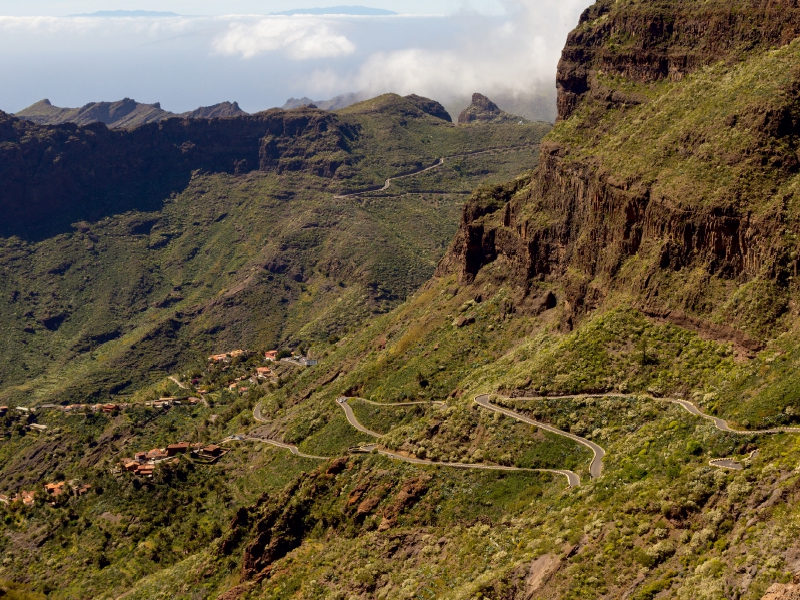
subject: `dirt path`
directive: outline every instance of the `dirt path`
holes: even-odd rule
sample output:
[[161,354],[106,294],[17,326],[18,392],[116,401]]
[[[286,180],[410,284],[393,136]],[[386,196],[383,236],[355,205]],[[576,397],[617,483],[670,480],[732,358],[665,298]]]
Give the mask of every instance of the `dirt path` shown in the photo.
[[549,432],[572,440],[590,449],[593,453],[593,459],[590,465],[590,475],[593,479],[601,477],[602,472],[602,461],[606,453],[604,449],[597,444],[579,436],[565,432],[546,424],[534,420],[514,411],[492,404],[489,400],[489,395],[482,395],[475,398],[476,403],[485,408],[532,425]]
[[410,172],[397,175],[386,180],[384,186],[380,188],[374,187],[365,190],[347,193],[334,196],[335,199],[343,199],[360,196],[369,193],[385,191],[391,186],[392,182],[405,178],[415,176],[435,169],[443,165],[446,160],[475,156],[491,153],[521,150],[540,146],[539,143],[524,144],[526,145],[501,147],[447,156],[439,159],[435,164]]
[[182,389],[187,390],[185,389],[189,389],[175,377],[171,376],[168,378],[172,381]]

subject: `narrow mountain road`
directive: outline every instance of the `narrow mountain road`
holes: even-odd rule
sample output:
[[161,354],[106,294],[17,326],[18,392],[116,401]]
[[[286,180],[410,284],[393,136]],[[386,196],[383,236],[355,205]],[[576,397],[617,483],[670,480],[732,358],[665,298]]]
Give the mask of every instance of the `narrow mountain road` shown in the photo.
[[[580,478],[576,473],[566,470],[540,469],[529,469],[497,465],[471,464],[432,461],[423,459],[414,458],[390,452],[375,445],[366,445],[353,450],[357,452],[369,453],[375,451],[384,456],[407,463],[420,465],[439,466],[464,469],[521,472],[544,472],[556,474],[566,477],[570,487],[580,487]],[[386,437],[371,431],[360,424],[348,403],[349,397],[339,397],[336,402],[344,410],[350,424],[357,430],[377,438]],[[416,402],[397,404],[382,404],[364,400],[377,406],[389,406],[431,404],[427,402]]]
[[168,378],[172,381],[182,389],[186,390],[187,388],[188,390],[187,386],[180,382],[176,377],[172,376]]
[[382,407],[399,407],[423,405],[440,406],[444,406],[447,404],[442,401],[420,401],[410,402],[388,403],[381,403],[357,397],[349,397],[350,400],[357,400],[372,405]]
[[257,403],[253,410],[253,416],[256,421],[262,423],[268,423],[269,421],[263,417],[261,409],[261,403]]
[[301,452],[296,446],[273,440],[267,438],[263,438],[255,436],[246,436],[243,441],[253,441],[268,444],[279,448],[288,450],[293,454],[299,457],[316,460],[330,460],[332,457],[325,457],[306,454]]
[[617,398],[629,399],[644,398],[656,401],[664,401],[680,406],[693,415],[704,419],[713,422],[716,428],[722,432],[740,435],[773,435],[783,433],[800,433],[800,428],[777,428],[765,430],[733,430],[725,420],[704,413],[694,404],[686,400],[671,398],[661,398],[646,394],[599,393],[597,394],[579,394],[555,396],[521,397],[513,399],[520,400],[530,400],[537,401],[559,399]]
[[358,420],[348,402],[348,398],[344,397],[339,397],[336,401],[337,405],[343,409],[350,424],[352,426],[359,431],[373,437],[380,438],[385,437],[384,435],[372,431],[363,426]]
[[565,437],[582,445],[590,449],[593,453],[593,459],[590,465],[590,476],[594,479],[599,478],[602,473],[602,461],[606,453],[604,449],[597,444],[579,436],[565,432],[544,423],[536,421],[516,412],[496,405],[491,403],[488,395],[482,395],[475,398],[475,402],[479,405],[485,408],[537,427],[541,429],[560,436]]
[[690,413],[694,415],[713,422],[718,430],[738,435],[771,435],[783,433],[800,433],[800,428],[777,428],[765,430],[735,430],[731,428],[725,420],[708,415],[700,411],[698,407],[692,403],[687,401],[676,399],[669,399],[665,398],[665,400],[682,407]]
[[745,469],[744,463],[750,462],[758,452],[758,450],[754,450],[742,461],[737,460],[732,458],[716,459],[710,461],[709,465],[713,467],[724,469],[740,471]]
[[536,147],[541,145],[538,143],[524,144],[526,145],[501,147],[447,156],[439,159],[435,164],[407,173],[388,178],[382,188],[375,187],[361,191],[347,193],[334,196],[335,199],[343,199],[360,196],[369,193],[385,191],[391,186],[392,182],[424,173],[442,166],[446,160],[476,156],[489,153],[504,152]]

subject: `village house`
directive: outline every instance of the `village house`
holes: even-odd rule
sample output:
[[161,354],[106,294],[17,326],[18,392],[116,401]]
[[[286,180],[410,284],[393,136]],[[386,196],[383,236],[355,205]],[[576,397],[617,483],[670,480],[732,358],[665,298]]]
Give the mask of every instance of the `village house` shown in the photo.
[[217,445],[212,444],[202,448],[200,452],[201,456],[208,458],[216,458],[221,457],[224,451],[221,447]]
[[162,460],[168,458],[166,451],[162,449],[155,448],[151,450],[146,453],[146,459],[149,461],[155,461]]
[[223,363],[230,363],[232,359],[248,355],[248,352],[244,350],[235,350],[229,353],[214,355],[210,356],[208,360],[212,363],[216,364]]
[[312,367],[318,364],[318,360],[313,360],[303,356],[293,356],[291,357],[282,359],[281,363],[282,362],[304,367]]
[[75,489],[75,494],[79,497],[80,497],[88,493],[92,488],[92,486],[88,484],[87,484],[80,486]]
[[192,406],[197,405],[200,401],[200,399],[195,397],[191,397],[186,401]]
[[265,359],[270,362],[276,362],[277,358],[278,350],[273,350],[265,353]]
[[45,489],[46,493],[50,496],[57,497],[64,493],[66,485],[67,485],[65,481],[60,482],[45,484]]
[[29,430],[41,432],[45,432],[47,430],[47,426],[40,424],[34,423],[28,425]]
[[260,379],[264,379],[272,377],[273,374],[271,369],[268,367],[258,367],[256,370],[257,377]]
[[134,461],[125,461],[127,462],[123,462],[123,467],[125,471],[132,472],[136,472],[139,468],[142,465],[138,462]]
[[187,442],[181,442],[167,446],[166,450],[168,457],[173,457],[179,454],[184,454],[189,451],[190,444]]
[[104,404],[101,406],[101,410],[103,413],[110,414],[121,409],[121,406],[117,404]]
[[7,505],[11,503],[21,502],[26,506],[32,506],[35,502],[35,493],[32,491],[23,491],[11,497],[4,495],[0,495],[0,502],[1,502]]

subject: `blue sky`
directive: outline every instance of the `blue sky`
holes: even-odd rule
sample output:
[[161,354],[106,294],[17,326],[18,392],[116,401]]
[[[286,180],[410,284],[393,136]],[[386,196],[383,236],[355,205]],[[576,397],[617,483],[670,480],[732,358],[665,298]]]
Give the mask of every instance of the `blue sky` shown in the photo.
[[484,14],[502,14],[505,10],[500,0],[376,0],[368,2],[361,0],[341,0],[329,2],[298,2],[294,0],[228,0],[224,2],[217,0],[141,0],[134,3],[124,0],[112,1],[102,0],[26,0],[22,3],[18,0],[0,0],[0,14],[20,16],[61,16],[88,13],[104,10],[143,10],[166,11],[189,15],[260,14],[266,14],[299,8],[347,5],[367,5],[371,7],[391,10],[401,13],[426,14],[450,14],[466,9],[475,10]]
[[[253,112],[280,105],[290,96],[323,99],[351,91],[417,93],[451,104],[462,101],[475,91],[498,97],[518,98],[553,95],[555,70],[564,41],[590,0],[396,0],[312,2],[280,0],[156,0],[121,1],[65,0],[0,1],[0,109],[13,113],[45,97],[60,106],[80,106],[88,102],[130,97],[142,102],[161,102],[165,109],[179,112],[227,100],[239,102],[244,109]],[[397,17],[269,17],[269,13],[298,8],[343,5],[360,4],[404,13]],[[101,10],[148,10],[169,11],[188,16],[166,19],[135,19],[69,18],[65,15],[89,13]]]

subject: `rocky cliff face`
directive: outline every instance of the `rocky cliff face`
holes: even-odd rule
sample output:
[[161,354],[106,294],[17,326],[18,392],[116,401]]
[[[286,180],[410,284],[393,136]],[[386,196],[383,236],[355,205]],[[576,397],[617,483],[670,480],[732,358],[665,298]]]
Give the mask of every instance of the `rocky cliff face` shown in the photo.
[[[473,281],[490,263],[519,289],[528,290],[544,285],[559,288],[568,323],[614,298],[623,298],[652,315],[700,328],[752,350],[788,310],[798,264],[795,238],[800,231],[794,207],[793,181],[797,172],[800,72],[790,70],[799,52],[796,43],[777,53],[763,51],[792,39],[800,32],[800,15],[795,2],[742,4],[739,11],[721,3],[675,2],[674,19],[648,5],[601,1],[584,13],[581,24],[570,36],[559,70],[559,124],[541,150],[540,164],[531,181],[477,196],[466,208],[460,232],[439,273],[457,268],[463,281]],[[689,77],[700,66],[725,59],[714,71]],[[757,80],[770,82],[770,91],[745,92]],[[666,88],[654,88],[652,81],[670,79]],[[739,86],[729,89],[725,77]],[[646,150],[653,159],[639,159]]]
[[584,12],[577,29],[570,34],[559,65],[557,79],[559,120],[569,118],[581,100],[587,96],[599,102],[610,104],[639,103],[640,98],[602,84],[597,77],[599,73],[637,81],[679,80],[703,66],[723,60],[736,60],[749,52],[783,45],[800,35],[800,9],[797,0],[745,0],[698,2],[694,0],[673,0],[663,3],[616,2],[612,0],[600,0]]
[[183,187],[193,171],[244,173],[255,170],[280,172],[305,169],[324,177],[334,177],[339,166],[348,162],[347,143],[358,135],[355,127],[340,122],[335,115],[313,110],[286,111],[272,110],[258,115],[228,119],[172,119],[126,131],[111,130],[101,123],[79,126],[69,124],[51,127],[40,126],[0,113],[0,180],[4,191],[0,204],[5,217],[0,234],[5,235],[41,230],[86,218],[93,220],[111,210],[143,208],[168,196],[171,191]]

